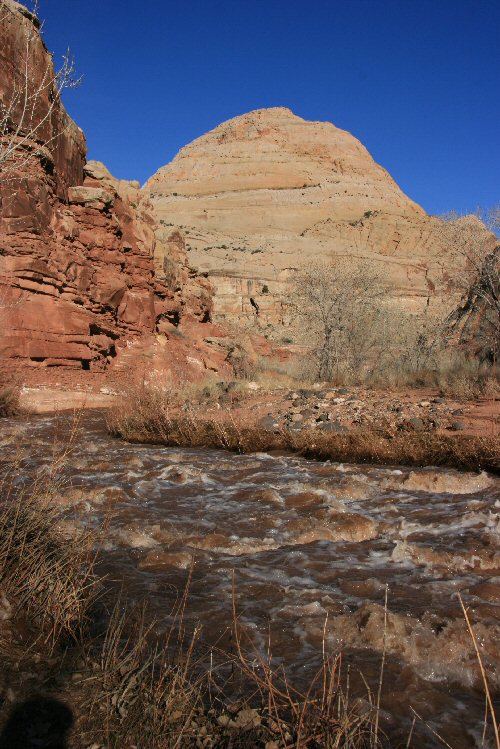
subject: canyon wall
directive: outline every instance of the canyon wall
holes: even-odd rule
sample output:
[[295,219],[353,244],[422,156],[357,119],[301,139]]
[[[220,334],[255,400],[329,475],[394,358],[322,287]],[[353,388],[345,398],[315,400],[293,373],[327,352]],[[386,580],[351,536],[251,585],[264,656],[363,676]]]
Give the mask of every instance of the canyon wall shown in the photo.
[[[133,368],[130,351],[149,349],[148,356],[165,369],[173,355],[166,344],[169,340],[175,349],[179,325],[189,326],[195,347],[213,332],[198,327],[211,321],[211,287],[209,282],[188,267],[183,237],[174,231],[160,233],[165,245],[161,280],[155,272],[155,225],[148,204],[137,183],[115,179],[103,165],[97,162],[86,163],[85,136],[66,113],[54,85],[41,85],[54,79],[54,65],[39,33],[39,21],[22,6],[12,0],[0,0],[0,100],[2,117],[0,135],[0,366],[9,370],[33,368],[41,373],[50,369],[101,372],[112,367],[121,352],[127,352],[125,360]],[[30,87],[28,94],[33,113],[27,118],[19,92],[27,80]],[[23,78],[24,60],[30,76]],[[210,348],[204,358],[210,362]],[[169,275],[162,272],[169,265]]]

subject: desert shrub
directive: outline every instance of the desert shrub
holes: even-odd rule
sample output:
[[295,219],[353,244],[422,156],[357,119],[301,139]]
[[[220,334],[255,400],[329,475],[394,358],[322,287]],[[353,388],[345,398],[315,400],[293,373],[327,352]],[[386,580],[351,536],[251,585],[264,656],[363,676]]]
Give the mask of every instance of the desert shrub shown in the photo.
[[81,623],[92,598],[93,578],[92,535],[87,533],[68,536],[60,526],[61,514],[54,500],[62,488],[61,481],[50,470],[28,485],[19,484],[18,477],[23,465],[15,464],[4,469],[0,490],[0,587],[12,606],[14,612],[20,612],[36,623],[44,637],[54,644],[60,635],[74,634]]
[[0,384],[0,418],[16,416],[20,413],[20,389],[18,385],[14,384]]
[[493,397],[498,393],[499,383],[499,368],[458,353],[453,355],[443,356],[440,360],[435,376],[435,383],[439,388],[442,394],[450,397],[454,397],[460,400],[475,399],[482,397]]
[[308,356],[298,357],[294,365],[295,377],[306,382],[325,380],[344,385],[365,385],[379,387],[424,386],[439,387],[443,394],[462,398],[476,398],[495,391],[497,386],[497,367],[475,360],[453,337],[449,323],[449,311],[443,307],[410,314],[388,298],[387,290],[373,271],[364,262],[341,258],[333,265],[314,265],[296,277],[292,303],[299,335],[308,347]]
[[340,256],[330,263],[314,263],[295,277],[290,301],[299,334],[310,347],[309,364],[318,380],[339,381],[345,378],[349,372],[357,372],[361,364],[367,361],[378,342],[375,332],[381,328],[382,307],[379,300],[383,293],[383,285],[378,275],[365,263]]

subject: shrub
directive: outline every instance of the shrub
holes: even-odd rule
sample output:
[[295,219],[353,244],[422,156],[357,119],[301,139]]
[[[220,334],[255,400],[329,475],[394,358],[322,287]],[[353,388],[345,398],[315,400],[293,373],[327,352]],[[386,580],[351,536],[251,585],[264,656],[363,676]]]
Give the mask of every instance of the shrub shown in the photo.
[[20,387],[14,384],[8,385],[6,384],[0,385],[0,417],[10,417],[18,415],[20,412]]

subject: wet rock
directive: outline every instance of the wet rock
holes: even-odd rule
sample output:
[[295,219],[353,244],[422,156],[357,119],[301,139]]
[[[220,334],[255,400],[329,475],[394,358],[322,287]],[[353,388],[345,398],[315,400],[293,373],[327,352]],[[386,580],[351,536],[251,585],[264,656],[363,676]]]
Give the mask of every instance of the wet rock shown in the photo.
[[324,497],[318,493],[312,492],[301,492],[290,495],[285,498],[285,507],[292,509],[301,509],[310,507],[321,506],[324,502]]
[[167,567],[173,567],[179,569],[187,569],[192,566],[194,559],[190,553],[184,552],[171,552],[153,551],[149,553],[139,562],[138,567],[140,570],[159,569]]

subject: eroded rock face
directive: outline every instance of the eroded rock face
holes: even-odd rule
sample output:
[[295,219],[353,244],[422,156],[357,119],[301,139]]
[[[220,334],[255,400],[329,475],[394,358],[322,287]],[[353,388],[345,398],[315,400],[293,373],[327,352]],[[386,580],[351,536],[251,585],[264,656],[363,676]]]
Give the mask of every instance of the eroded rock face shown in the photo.
[[445,258],[450,249],[442,237],[441,223],[409,199],[355,137],[327,122],[307,122],[283,107],[253,111],[224,123],[181,150],[171,163],[159,170],[144,187],[159,221],[180,227],[185,237],[190,262],[209,275],[216,288],[215,319],[280,324],[286,315],[287,283],[294,271],[314,259],[351,255],[367,258],[393,282],[394,294],[410,309],[418,308],[447,283]]
[[[35,137],[27,140],[25,144],[25,153],[36,149],[47,173],[53,177],[53,190],[58,197],[65,198],[68,186],[82,184],[86,150],[85,138],[82,131],[71,119],[58,99],[51,105],[51,100],[54,96],[54,87],[44,83],[54,79],[54,68],[52,59],[39,33],[39,21],[27,8],[13,0],[1,0],[0,5],[0,93],[1,112],[7,111],[13,132],[19,130],[18,136],[21,141],[30,130],[35,132]],[[29,83],[28,99],[16,93],[25,89],[27,79]],[[27,65],[28,76],[23,75]],[[11,222],[12,229],[16,222]],[[2,183],[6,181],[4,175]]]
[[[115,179],[102,163],[85,161],[86,149],[83,133],[71,120],[58,99],[50,105],[51,92],[43,90],[36,99],[33,118],[25,120],[17,104],[11,108],[9,123],[2,134],[2,149],[15,132],[23,143],[16,162],[7,172],[0,163],[0,365],[4,367],[60,367],[97,371],[107,369],[120,351],[139,338],[143,349],[153,346],[159,333],[164,345],[170,333],[183,321],[200,324],[211,319],[211,286],[205,279],[197,279],[187,264],[183,239],[179,236],[166,237],[171,252],[169,263],[175,280],[162,282],[154,273],[155,226],[139,183]],[[37,18],[16,2],[0,0],[0,61],[2,69],[0,100],[5,110],[14,99],[19,84],[24,50],[28,46],[30,69],[35,77],[53,77],[53,62],[39,34]]]

